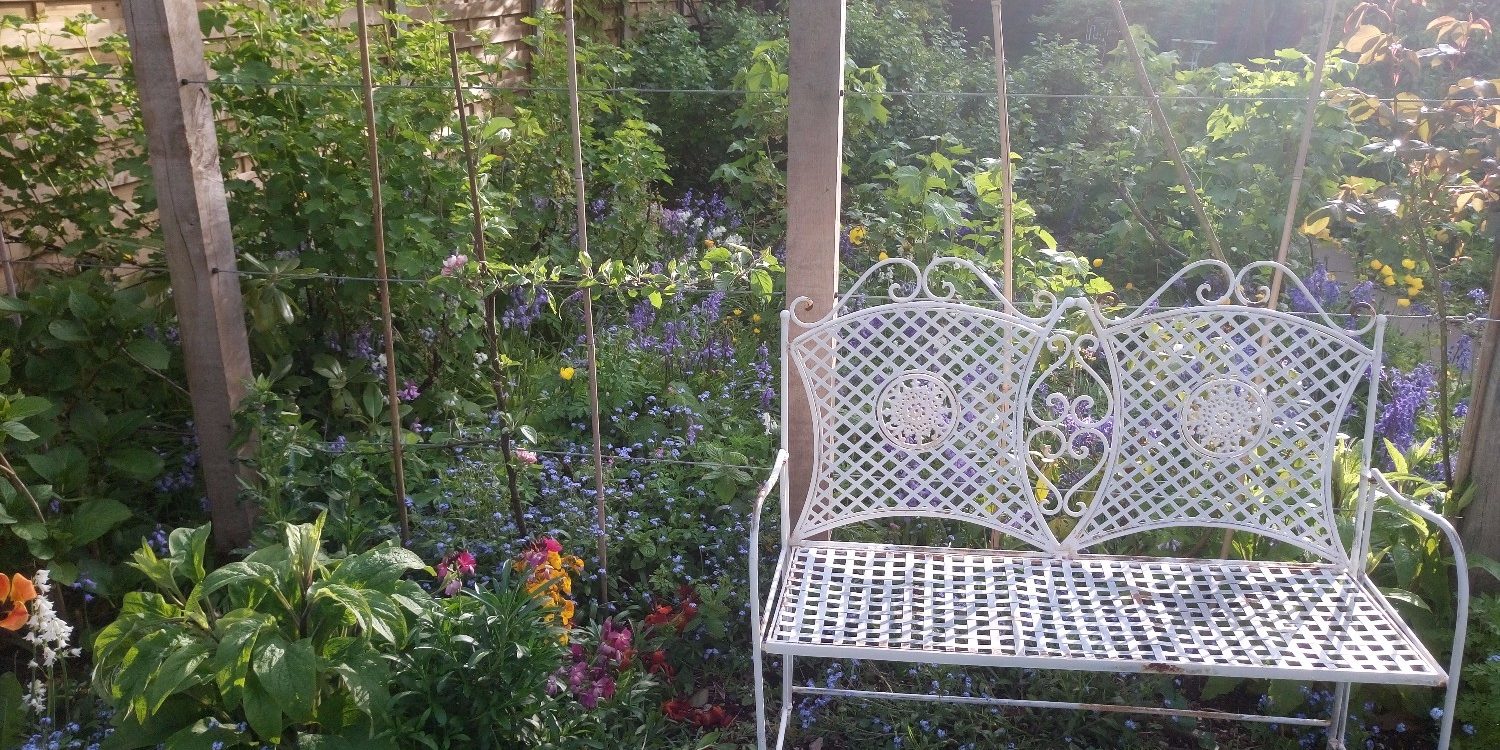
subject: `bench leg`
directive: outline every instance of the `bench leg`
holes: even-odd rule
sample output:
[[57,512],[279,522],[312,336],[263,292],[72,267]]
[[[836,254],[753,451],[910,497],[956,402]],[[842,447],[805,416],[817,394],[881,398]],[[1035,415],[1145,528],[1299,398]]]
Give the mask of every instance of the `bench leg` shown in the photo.
[[789,655],[783,655],[782,700],[778,728],[778,733],[776,745],[776,750],[782,750],[784,746],[794,700],[792,691],[793,673],[793,657]]
[[767,720],[765,707],[763,657],[759,644],[759,638],[755,637],[752,643],[753,678],[756,730],[756,750],[767,750]]
[[1351,683],[1338,683],[1335,688],[1330,719],[1330,724],[1327,729],[1329,750],[1346,750],[1347,727],[1351,692]]

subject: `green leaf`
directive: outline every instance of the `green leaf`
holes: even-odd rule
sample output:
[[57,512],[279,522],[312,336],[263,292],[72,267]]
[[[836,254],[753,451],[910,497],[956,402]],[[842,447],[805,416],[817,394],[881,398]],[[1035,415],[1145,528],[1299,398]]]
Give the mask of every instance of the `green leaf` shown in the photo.
[[69,518],[72,535],[72,544],[77,545],[84,545],[97,539],[132,516],[130,509],[122,503],[112,498],[98,498],[85,503]]
[[25,442],[37,439],[39,436],[27,426],[18,421],[13,420],[0,423],[0,431],[15,440]]
[[207,671],[198,669],[212,656],[214,648],[206,642],[190,638],[183,638],[173,645],[177,648],[163,660],[152,676],[145,690],[145,695],[150,713],[156,713],[171,695],[196,686],[209,680],[213,676]]
[[1500,579],[1500,562],[1482,554],[1472,552],[1467,555],[1468,566],[1472,570],[1480,570],[1488,573],[1497,579]]
[[133,446],[127,446],[116,450],[107,458],[107,463],[113,468],[131,478],[142,481],[148,481],[158,476],[164,467],[163,459],[153,451],[145,448]]
[[311,641],[303,639],[289,644],[278,636],[262,639],[252,663],[255,678],[285,714],[298,718],[311,718],[316,689],[316,660]]
[[328,579],[332,583],[339,583],[380,590],[386,590],[407,571],[424,569],[427,565],[417,554],[405,548],[388,545],[346,557]]
[[11,313],[24,313],[31,312],[31,307],[25,302],[15,297],[0,295],[0,312]]
[[56,338],[62,341],[70,343],[76,343],[88,341],[89,337],[88,333],[81,325],[74,321],[65,319],[58,319],[51,322],[48,327],[48,331]]
[[1232,692],[1238,685],[1242,684],[1243,680],[1225,677],[1210,677],[1204,683],[1199,697],[1199,701],[1209,701]]
[[19,747],[24,728],[30,726],[23,700],[23,689],[15,674],[8,672],[0,676],[0,747]]
[[1430,612],[1432,611],[1427,602],[1413,592],[1399,588],[1387,587],[1381,587],[1380,590],[1385,597],[1390,600],[1407,604],[1423,611]]
[[136,339],[126,345],[125,350],[130,356],[145,366],[158,371],[166,370],[170,363],[170,352],[164,345],[157,341],[146,339]]
[[52,404],[48,399],[35,396],[26,396],[11,402],[7,416],[14,420],[21,420],[44,412],[51,408]]
[[247,721],[254,732],[263,737],[277,737],[284,727],[281,712],[272,696],[253,677],[246,682],[242,703]]
[[203,581],[200,595],[205,597],[227,586],[243,583],[257,583],[267,588],[275,586],[275,569],[263,563],[247,561],[237,561],[226,564],[207,574]]
[[25,456],[26,463],[39,475],[49,483],[67,488],[76,482],[81,482],[87,471],[87,462],[82,452],[73,446],[66,445],[42,454],[29,454]]

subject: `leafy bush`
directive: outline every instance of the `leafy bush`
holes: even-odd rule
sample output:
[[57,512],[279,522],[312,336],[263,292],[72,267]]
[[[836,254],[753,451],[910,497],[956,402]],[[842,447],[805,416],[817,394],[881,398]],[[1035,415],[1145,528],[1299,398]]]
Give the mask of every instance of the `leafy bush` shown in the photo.
[[343,741],[375,742],[389,722],[390,686],[398,655],[409,646],[412,626],[432,608],[431,597],[402,575],[426,566],[410,551],[386,545],[334,560],[322,551],[323,518],[311,524],[282,526],[283,541],[210,571],[207,559],[208,526],[171,532],[165,558],[144,544],[131,563],[156,589],[127,594],[117,619],[98,633],[93,648],[95,689],[117,708],[114,747],[198,747],[221,741],[226,746]]

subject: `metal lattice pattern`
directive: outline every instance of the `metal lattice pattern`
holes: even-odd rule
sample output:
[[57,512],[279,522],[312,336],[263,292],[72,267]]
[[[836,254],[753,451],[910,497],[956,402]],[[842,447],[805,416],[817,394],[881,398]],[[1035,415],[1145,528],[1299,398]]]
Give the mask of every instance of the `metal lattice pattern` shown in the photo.
[[1248,561],[1184,560],[1085,556],[1074,559],[994,552],[830,543],[790,548],[781,587],[770,609],[765,650],[800,655],[1051,668],[1440,685],[1447,679],[1441,667],[1379,597],[1337,566]]
[[1348,559],[1337,534],[1329,482],[1338,429],[1352,397],[1374,359],[1368,349],[1342,332],[1270,311],[1225,306],[1166,312],[1120,323],[1099,322],[1119,397],[1112,459],[1093,506],[1064,545],[1079,550],[1110,538],[1145,529],[1194,524],[1241,529],[1287,541],[1334,561]]
[[817,436],[815,472],[797,534],[804,537],[856,520],[892,515],[928,515],[958,518],[992,527],[1041,546],[1051,539],[1028,496],[1024,452],[1020,429],[1025,378],[1042,338],[1037,322],[979,307],[929,300],[884,306],[840,316],[795,338],[790,351],[807,387]]

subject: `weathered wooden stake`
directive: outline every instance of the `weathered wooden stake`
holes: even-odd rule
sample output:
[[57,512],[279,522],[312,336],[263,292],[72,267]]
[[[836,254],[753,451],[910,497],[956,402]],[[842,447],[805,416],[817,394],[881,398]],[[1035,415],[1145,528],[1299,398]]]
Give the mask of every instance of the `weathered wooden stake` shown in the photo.
[[[584,287],[583,307],[586,340],[593,468],[596,499],[597,546],[600,604],[609,602],[607,567],[607,514],[602,453],[601,420],[598,391],[597,352],[592,299],[595,289],[591,284]],[[566,0],[564,10],[567,50],[571,133],[572,139],[575,200],[576,233],[580,257],[589,264],[582,271],[593,281],[593,267],[589,255],[586,186],[585,186],[577,55],[576,18],[573,0]]]
[[1134,65],[1140,87],[1145,95],[1149,111],[1161,134],[1180,181],[1184,188],[1192,208],[1208,241],[1212,255],[1221,262],[1227,262],[1215,230],[1210,220],[1180,148],[1167,120],[1158,95],[1153,86],[1143,58],[1131,32],[1129,22],[1121,0],[1113,0],[1113,6],[1125,45]]
[[[1324,71],[1337,0],[1327,0],[1318,49],[1314,59],[1308,99],[1303,115],[1303,122],[1295,164],[1292,174],[1288,202],[1276,259],[1278,263],[1285,264],[1288,259],[1291,240],[1313,132],[1322,91]],[[1281,268],[1277,267],[1273,272],[1269,293],[1268,309],[1276,309],[1284,280]]]
[[[1481,345],[1472,367],[1473,381],[1470,407],[1467,415],[1454,483],[1460,492],[1472,485],[1474,493],[1473,502],[1463,513],[1458,525],[1463,535],[1465,545],[1471,555],[1478,554],[1493,559],[1500,559],[1500,461],[1495,460],[1500,456],[1500,321],[1500,267],[1496,262],[1492,277],[1490,305]],[[1491,592],[1500,590],[1494,578],[1481,575],[1473,577],[1476,588]],[[1492,212],[1487,220],[1496,226],[1492,232],[1500,240],[1500,212]]]
[[385,238],[381,169],[379,155],[378,123],[374,101],[374,88],[369,46],[369,21],[365,0],[357,0],[357,35],[362,84],[363,107],[366,124],[366,142],[371,182],[373,240],[377,270],[379,299],[381,308],[387,391],[392,447],[393,485],[400,538],[403,543],[410,541],[410,523],[407,505],[397,364],[394,345],[394,329]]
[[[800,0],[789,4],[790,49],[789,53],[786,300],[789,306],[800,297],[811,299],[812,307],[799,313],[804,320],[820,317],[830,310],[838,289],[843,110],[843,73],[845,53],[846,13],[843,0]],[[794,519],[800,513],[812,475],[813,441],[811,412],[796,368],[788,368],[789,383],[782,389],[788,399],[786,431],[790,472],[790,516]]]
[[251,446],[232,447],[234,413],[252,376],[243,307],[210,96],[203,82],[209,78],[195,0],[126,0],[123,9],[146,131],[167,261],[180,332],[200,454],[216,547],[225,551],[248,544],[252,528],[254,509],[240,500],[241,479],[247,472],[240,460]]
[[992,0],[991,4],[994,41],[994,63],[997,85],[997,105],[1000,135],[1000,152],[1002,181],[1004,292],[1007,299],[1014,302],[1014,261],[1013,252],[1014,230],[1013,207],[1013,169],[1011,159],[1011,139],[1008,106],[1008,86],[1003,33],[1002,0]]

